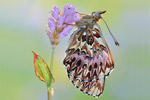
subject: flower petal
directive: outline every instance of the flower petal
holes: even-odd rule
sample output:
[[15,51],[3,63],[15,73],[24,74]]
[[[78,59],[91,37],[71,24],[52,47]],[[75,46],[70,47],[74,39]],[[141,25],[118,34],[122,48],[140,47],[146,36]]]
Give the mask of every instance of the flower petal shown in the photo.
[[66,16],[64,22],[68,24],[71,24],[75,22],[80,20],[80,15],[76,13],[75,14],[71,16],[70,14],[70,16]]
[[77,13],[76,12],[73,16],[73,19],[75,22],[80,20],[80,15]]
[[76,13],[76,9],[73,5],[69,10],[70,15],[71,14],[75,14]]
[[55,18],[49,17],[49,20],[47,21],[52,22],[56,25],[56,23],[54,19]]
[[69,4],[67,4],[64,8],[63,16],[65,16],[65,18],[64,22],[68,24],[72,24],[72,23],[80,20],[80,16],[77,12],[76,14],[76,8],[73,6]]
[[80,20],[80,18],[76,18],[78,17],[74,18],[73,17],[74,22],[76,22]]
[[51,36],[52,33],[50,31],[46,30],[48,36]]
[[49,20],[48,25],[52,33],[55,31],[55,22],[50,18],[52,20]]
[[65,16],[60,16],[60,17],[58,21],[58,27],[61,27],[64,22]]
[[64,12],[69,8],[72,6],[70,4],[66,4],[64,7]]
[[70,25],[65,28],[64,29],[60,34],[60,38],[62,38],[68,35],[71,30],[72,30],[73,26]]
[[64,16],[73,15],[75,12],[76,14],[76,8],[73,6],[69,4],[67,4],[64,8],[63,14]]
[[72,16],[66,16],[65,20],[64,21],[65,23],[70,24],[74,22],[74,18],[73,20]]
[[50,40],[52,36],[52,33],[49,31],[46,31],[49,38]]
[[59,15],[54,11],[52,11],[51,15],[57,20],[59,17]]
[[64,7],[64,11],[63,15],[65,16],[74,15],[72,14],[76,13],[76,8],[70,5],[68,5]]
[[53,8],[55,13],[56,12],[58,14],[59,14],[61,10],[60,9],[58,6],[54,6]]

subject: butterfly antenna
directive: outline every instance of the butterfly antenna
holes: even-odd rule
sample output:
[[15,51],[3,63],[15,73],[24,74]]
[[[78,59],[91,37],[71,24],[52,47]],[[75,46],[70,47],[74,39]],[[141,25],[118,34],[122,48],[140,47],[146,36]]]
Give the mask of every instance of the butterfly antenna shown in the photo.
[[120,46],[119,42],[118,42],[111,32],[105,20],[101,17],[101,18],[104,22],[106,26],[109,31],[109,32],[111,35],[114,41],[117,46]]

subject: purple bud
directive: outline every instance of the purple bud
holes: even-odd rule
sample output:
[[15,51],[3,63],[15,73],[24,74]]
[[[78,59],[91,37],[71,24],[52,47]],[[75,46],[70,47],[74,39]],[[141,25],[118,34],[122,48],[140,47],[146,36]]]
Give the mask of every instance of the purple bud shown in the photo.
[[76,22],[80,20],[80,18],[76,18],[78,17],[72,19]]
[[73,19],[75,22],[80,20],[80,15],[77,13],[75,13],[73,17]]
[[65,28],[64,29],[60,34],[60,38],[62,38],[68,35],[71,30],[71,29],[74,27],[70,25]]
[[64,11],[71,7],[71,5],[70,4],[66,4],[64,7]]
[[57,20],[59,17],[59,15],[54,11],[52,11],[51,15]]
[[53,8],[55,13],[56,12],[58,14],[59,14],[61,10],[60,9],[58,6],[54,6]]
[[63,21],[68,24],[72,24],[72,23],[80,20],[80,16],[79,18],[80,15],[76,13],[75,14],[71,16],[70,14],[70,16],[66,16],[65,20]]
[[49,17],[49,22],[53,22],[55,25],[56,23],[53,17]]
[[46,31],[48,36],[51,36],[53,34],[49,31]]
[[73,20],[72,16],[66,16],[65,20],[63,21],[68,24],[72,24],[74,22],[74,18]]
[[73,15],[75,12],[76,14],[76,8],[75,7],[70,5],[71,4],[67,4],[64,8],[63,14],[64,16]]
[[51,17],[48,23],[48,25],[52,33],[55,31],[55,23],[52,19]]
[[73,6],[68,10],[71,15],[72,15],[76,13],[76,8]]
[[46,31],[49,38],[50,39],[51,39],[52,33],[50,31]]
[[50,31],[47,31],[47,35],[49,36],[50,40],[54,40],[52,41],[57,42],[60,40],[52,35],[55,33],[53,32],[57,33],[55,34],[60,36],[60,38],[62,38],[68,35],[71,30],[72,30],[73,26],[72,24],[75,23],[75,22],[80,20],[80,16],[77,12],[76,14],[76,8],[73,6],[69,4],[67,4],[66,6],[65,4],[64,10],[62,15],[60,15],[61,10],[60,9],[58,6],[54,6],[52,12],[51,11],[51,16],[48,21],[48,25],[50,29]]
[[64,21],[65,17],[66,16],[60,16],[59,20],[58,21],[58,27],[61,27]]

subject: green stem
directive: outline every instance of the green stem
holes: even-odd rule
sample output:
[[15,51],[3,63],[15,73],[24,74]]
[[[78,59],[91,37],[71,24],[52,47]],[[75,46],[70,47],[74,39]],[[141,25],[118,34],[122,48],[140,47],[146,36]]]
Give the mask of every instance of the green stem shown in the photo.
[[50,91],[50,90],[47,86],[47,100],[51,100],[50,94],[51,96]]
[[54,56],[55,51],[55,47],[52,47],[51,60],[50,65],[50,69],[52,73],[53,64]]
[[[52,72],[52,68],[53,68],[54,54],[55,53],[55,47],[52,47],[52,52],[51,52],[50,70]],[[52,100],[53,96],[52,96],[53,94],[51,94],[51,82],[50,82],[50,86],[49,87],[47,87],[47,100]],[[51,81],[51,80],[50,80]]]

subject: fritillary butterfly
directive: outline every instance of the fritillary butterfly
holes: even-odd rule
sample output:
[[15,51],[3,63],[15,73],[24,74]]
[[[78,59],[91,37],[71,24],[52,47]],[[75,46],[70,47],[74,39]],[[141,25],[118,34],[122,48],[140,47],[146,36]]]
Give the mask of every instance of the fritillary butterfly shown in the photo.
[[97,23],[101,18],[105,23],[113,38],[115,42],[115,44],[119,46],[119,44],[112,34],[108,27],[106,23],[101,16],[102,14],[106,12],[107,11],[97,11],[99,12],[94,12],[90,15],[87,15],[81,14],[82,17],[80,21],[76,22],[76,24],[77,30],[74,31],[70,38],[68,43],[69,43],[68,47],[66,51],[66,56],[63,62],[66,68],[68,76],[70,80],[78,89],[84,93],[94,97],[98,97],[103,93],[106,75],[107,77],[113,69],[114,67],[114,63],[112,55],[107,43],[104,38],[100,28],[98,24]]

